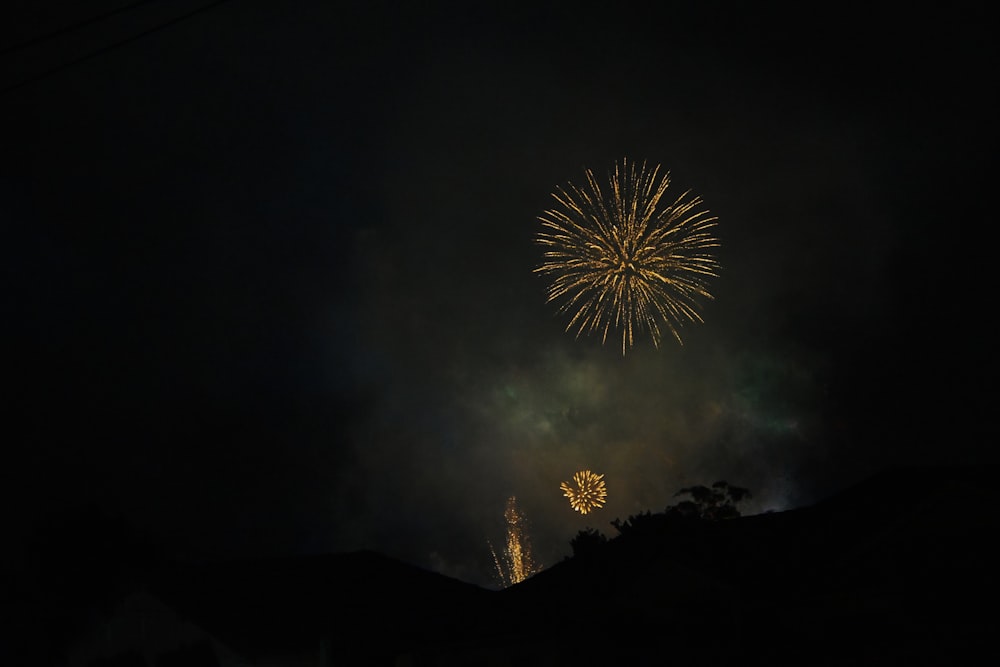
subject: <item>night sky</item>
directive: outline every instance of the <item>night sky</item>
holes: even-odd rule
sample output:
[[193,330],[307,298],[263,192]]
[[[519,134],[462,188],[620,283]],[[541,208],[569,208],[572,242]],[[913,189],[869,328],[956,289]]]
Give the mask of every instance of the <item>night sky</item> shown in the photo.
[[[997,52],[986,9],[882,12],[873,4],[787,7],[765,3],[657,3],[656,8],[602,3],[469,3],[479,10],[423,3],[132,2],[27,3],[0,25],[0,202],[6,402],[3,526],[17,548],[58,519],[90,507],[126,519],[170,557],[197,559],[321,553],[369,548],[467,581],[493,585],[491,546],[504,542],[504,502],[512,495],[528,519],[536,560],[548,567],[570,554],[570,539],[588,526],[613,536],[612,519],[666,508],[681,487],[724,479],[753,491],[745,514],[811,504],[891,464],[997,462],[996,256]],[[661,165],[673,178],[668,197],[690,189],[718,219],[720,272],[700,323],[683,328],[684,344],[641,338],[623,359],[620,344],[572,334],[545,295],[538,216],[553,205],[552,191],[590,169],[603,176],[622,157]],[[584,468],[606,475],[608,505],[586,517],[572,511],[558,486]]]

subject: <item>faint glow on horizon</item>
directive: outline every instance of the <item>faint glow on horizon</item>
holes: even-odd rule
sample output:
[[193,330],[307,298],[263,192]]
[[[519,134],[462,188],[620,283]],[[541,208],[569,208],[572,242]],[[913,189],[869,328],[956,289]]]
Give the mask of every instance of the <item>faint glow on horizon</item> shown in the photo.
[[678,330],[685,321],[701,322],[697,298],[713,298],[707,289],[707,279],[717,277],[718,261],[706,251],[721,245],[709,230],[716,225],[717,217],[707,217],[707,211],[696,209],[703,201],[698,197],[683,201],[690,191],[682,193],[673,204],[658,208],[671,179],[668,170],[656,184],[660,166],[647,171],[645,161],[639,168],[623,159],[610,177],[610,191],[606,196],[590,169],[585,170],[588,185],[581,189],[571,183],[551,195],[562,207],[545,211],[538,219],[544,226],[535,241],[546,248],[544,263],[533,271],[555,276],[547,291],[547,301],[563,300],[559,313],[574,312],[565,330],[577,329],[577,337],[584,332],[601,331],[603,344],[610,329],[621,329],[623,356],[634,341],[635,329],[648,329],[655,347],[659,347],[661,332],[659,322],[663,322],[680,344],[684,344]]
[[607,494],[606,486],[603,480],[604,474],[598,475],[587,469],[574,474],[573,479],[576,484],[576,488],[571,487],[567,482],[561,483],[560,488],[564,492],[564,496],[569,498],[571,507],[582,514],[586,514],[604,505]]
[[540,571],[541,567],[534,562],[530,541],[527,532],[527,522],[525,516],[517,507],[516,498],[512,496],[508,498],[504,513],[506,524],[506,545],[503,552],[504,558],[502,563],[491,543],[490,548],[493,557],[497,575],[501,587],[507,587],[521,582]]

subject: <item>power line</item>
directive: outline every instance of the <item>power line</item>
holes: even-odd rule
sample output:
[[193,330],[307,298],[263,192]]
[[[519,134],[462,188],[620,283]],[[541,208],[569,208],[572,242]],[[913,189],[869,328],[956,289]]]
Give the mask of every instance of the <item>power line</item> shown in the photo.
[[37,82],[52,75],[100,56],[123,46],[139,40],[147,36],[172,26],[212,9],[229,1],[230,0],[217,0],[136,34],[103,47],[77,58],[30,77],[0,90],[0,95],[4,95]]
[[29,39],[13,45],[0,49],[0,57],[35,46],[39,44],[105,20],[120,14],[126,13],[138,7],[156,1],[154,0],[140,0],[127,5],[111,10],[98,15]]

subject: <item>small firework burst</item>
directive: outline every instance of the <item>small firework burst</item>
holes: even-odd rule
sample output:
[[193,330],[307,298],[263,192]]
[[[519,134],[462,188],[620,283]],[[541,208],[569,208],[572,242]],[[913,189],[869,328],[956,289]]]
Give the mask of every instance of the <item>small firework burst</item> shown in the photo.
[[531,544],[527,531],[527,521],[525,515],[517,506],[516,498],[512,496],[508,498],[504,514],[507,527],[506,536],[506,545],[503,551],[503,563],[491,544],[490,544],[499,583],[504,588],[521,582],[540,571],[540,567],[535,563],[532,553]]
[[717,276],[718,263],[710,251],[721,244],[710,232],[718,220],[700,207],[702,199],[683,193],[672,204],[661,206],[661,200],[670,182],[669,171],[658,180],[659,166],[649,170],[624,160],[612,172],[605,192],[590,169],[585,170],[587,186],[580,188],[571,183],[552,194],[560,206],[538,217],[543,226],[535,241],[545,248],[544,261],[534,272],[554,276],[547,290],[547,301],[563,300],[558,312],[572,314],[566,330],[577,329],[576,335],[598,331],[606,343],[609,331],[621,331],[622,354],[634,343],[636,331],[648,330],[655,348],[659,346],[662,323],[682,345],[679,329],[687,322],[701,322],[698,299],[713,298],[708,289],[708,280]]
[[606,486],[603,480],[604,474],[595,474],[588,470],[576,472],[573,477],[576,487],[572,487],[566,482],[561,483],[560,487],[565,497],[569,498],[571,507],[582,514],[586,514],[604,505],[607,494]]

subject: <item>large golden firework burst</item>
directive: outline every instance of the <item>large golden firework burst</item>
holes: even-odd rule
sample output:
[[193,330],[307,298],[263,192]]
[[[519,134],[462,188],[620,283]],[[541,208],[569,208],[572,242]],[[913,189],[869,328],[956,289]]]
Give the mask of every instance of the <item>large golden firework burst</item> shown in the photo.
[[648,170],[644,161],[637,169],[636,163],[625,160],[615,166],[605,192],[590,169],[585,170],[587,185],[581,188],[570,183],[552,194],[561,207],[545,211],[539,218],[543,227],[535,241],[546,248],[543,262],[534,272],[555,276],[547,290],[548,301],[563,300],[559,313],[573,313],[566,330],[577,329],[577,334],[601,331],[603,344],[610,330],[621,330],[623,356],[634,341],[636,330],[648,329],[655,347],[659,346],[662,322],[682,345],[679,329],[686,322],[701,322],[698,298],[713,298],[707,287],[709,279],[717,277],[718,263],[710,251],[720,245],[710,230],[717,224],[717,217],[710,217],[698,197],[687,198],[690,191],[683,192],[672,204],[661,206],[661,200],[670,183],[669,170],[658,179],[660,166]]
[[573,477],[576,487],[572,487],[566,482],[561,483],[560,488],[563,492],[565,497],[569,498],[571,507],[582,514],[586,514],[604,505],[607,494],[606,486],[603,480],[604,474],[595,474],[588,470],[576,472]]

